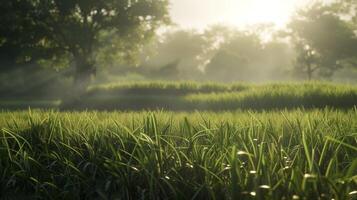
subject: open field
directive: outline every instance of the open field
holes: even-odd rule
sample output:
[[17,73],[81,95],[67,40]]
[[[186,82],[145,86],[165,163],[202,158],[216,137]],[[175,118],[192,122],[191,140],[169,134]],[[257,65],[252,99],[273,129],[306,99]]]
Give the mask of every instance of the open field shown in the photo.
[[[334,84],[321,82],[256,84],[227,84],[184,82],[140,82],[134,83],[92,86],[78,101],[67,100],[61,101],[0,100],[0,108],[4,109],[0,114],[0,199],[34,199],[228,199],[357,199],[357,87],[352,85]],[[29,107],[55,110],[34,110],[20,111]],[[74,112],[74,110],[90,110],[83,112]]]
[[187,200],[357,200],[357,0],[183,0],[0,0],[0,200]]
[[230,84],[187,82],[130,82],[126,83],[92,86],[87,91],[80,99],[67,96],[62,99],[30,98],[0,99],[0,109],[5,110],[18,110],[30,108],[51,109],[58,109],[66,111],[77,110],[100,110],[109,111],[113,110],[130,111],[155,110],[162,109],[174,111],[191,111],[195,110],[208,111],[256,110],[272,110],[304,108],[323,108],[328,107],[342,109],[351,109],[357,105],[357,85],[335,84],[323,82],[288,83],[248,84],[234,83]]
[[321,82],[291,83],[249,84],[224,84],[208,83],[186,82],[145,82],[141,83],[133,83],[110,85],[102,85],[89,88],[87,93],[78,102],[68,101],[63,102],[62,108],[70,110],[75,109],[108,110],[133,110],[160,109],[186,111],[198,110],[221,111],[227,111],[239,109],[263,110],[286,109],[284,108],[292,109],[301,107],[308,108],[323,108],[328,107],[344,109],[350,109],[357,105],[357,86],[353,85],[325,83]]
[[46,109],[51,109],[57,108],[61,105],[61,101],[59,100],[42,100],[34,99],[36,100],[31,99],[29,100],[0,100],[0,109],[13,110],[19,110],[31,108]]
[[343,111],[330,109],[308,110],[303,109],[262,112],[248,111],[226,112],[162,112],[67,112],[39,111],[6,112],[0,113],[0,198],[87,199],[215,199],[357,199],[357,110],[355,108]]

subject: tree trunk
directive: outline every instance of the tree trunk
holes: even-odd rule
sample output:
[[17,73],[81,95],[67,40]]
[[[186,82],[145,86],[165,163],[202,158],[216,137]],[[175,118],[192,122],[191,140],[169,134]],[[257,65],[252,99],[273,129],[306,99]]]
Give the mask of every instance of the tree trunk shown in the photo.
[[80,96],[84,94],[87,88],[91,81],[92,75],[93,77],[96,73],[96,69],[93,62],[89,61],[89,59],[88,58],[78,57],[80,58],[76,58],[76,64],[74,80],[74,91],[76,96]]
[[62,108],[67,109],[72,109],[81,108],[81,100],[83,96],[86,92],[86,90],[91,81],[92,76],[97,74],[96,73],[96,69],[94,65],[94,62],[90,62],[86,59],[83,59],[83,57],[77,57],[79,56],[75,57],[75,65],[74,80],[72,89],[69,92],[66,96],[63,103]]
[[308,80],[311,81],[312,80],[312,76],[313,72],[312,67],[310,63],[306,64],[308,65],[307,68]]

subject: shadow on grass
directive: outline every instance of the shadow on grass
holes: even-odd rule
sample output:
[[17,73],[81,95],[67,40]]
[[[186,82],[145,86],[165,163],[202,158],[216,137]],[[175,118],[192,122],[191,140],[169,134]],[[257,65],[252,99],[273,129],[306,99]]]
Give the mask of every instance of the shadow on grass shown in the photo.
[[70,102],[65,102],[59,106],[59,109],[65,111],[79,111],[88,110],[111,111],[115,110],[120,111],[131,111],[154,110],[185,111],[191,111],[195,110],[202,111],[218,111],[247,110],[278,110],[302,108],[308,109],[325,108],[327,107],[339,109],[350,109],[355,107],[357,102],[357,97],[353,96],[349,96],[334,98],[330,97],[330,98],[310,96],[302,97],[284,97],[246,98],[238,100],[205,101],[191,100],[181,96],[163,96],[130,95],[126,96],[120,96],[113,98],[102,98],[100,97],[84,99]]

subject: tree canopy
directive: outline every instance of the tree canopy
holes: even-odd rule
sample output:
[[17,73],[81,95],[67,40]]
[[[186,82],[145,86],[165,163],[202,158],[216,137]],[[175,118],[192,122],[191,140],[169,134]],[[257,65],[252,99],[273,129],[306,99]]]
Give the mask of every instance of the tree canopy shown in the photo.
[[296,67],[302,72],[307,74],[309,79],[311,79],[314,72],[317,71],[322,75],[328,76],[332,75],[335,71],[341,67],[341,63],[345,60],[355,56],[357,44],[357,39],[353,29],[348,22],[342,19],[340,15],[336,11],[334,6],[328,6],[318,3],[306,9],[300,10],[290,23],[288,27],[290,32],[289,33],[296,48],[299,53],[297,59]]
[[0,16],[1,20],[0,37],[0,43],[1,49],[14,49],[8,55],[18,62],[37,62],[42,61],[54,63],[57,67],[64,63],[68,67],[72,62],[75,67],[75,78],[79,85],[86,84],[90,76],[96,72],[96,62],[98,59],[127,58],[141,46],[143,42],[155,34],[155,31],[160,25],[169,23],[168,6],[168,0],[137,0],[133,1],[129,0],[19,0],[17,1],[0,1]]

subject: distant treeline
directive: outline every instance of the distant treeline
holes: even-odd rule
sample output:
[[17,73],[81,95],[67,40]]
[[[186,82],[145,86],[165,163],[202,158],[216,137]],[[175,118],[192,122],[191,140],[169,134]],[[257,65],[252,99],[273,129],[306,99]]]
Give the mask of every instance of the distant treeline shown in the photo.
[[[166,4],[158,5],[154,3],[137,4],[138,8],[157,8],[146,12],[140,9],[133,13],[129,10],[136,8],[135,4],[116,5],[108,1],[107,6],[115,14],[117,9],[130,8],[122,17],[127,17],[125,23],[111,16],[107,10],[86,12],[79,12],[74,8],[94,9],[100,5],[95,2],[89,4],[75,3],[61,6],[57,1],[46,4],[32,0],[0,2],[1,18],[3,23],[10,24],[0,28],[0,98],[27,97],[59,98],[71,94],[83,93],[89,84],[95,85],[104,83],[146,80],[180,80],[238,82],[256,82],[298,80],[327,80],[347,82],[357,82],[357,38],[356,34],[357,28],[356,17],[357,3],[350,1],[335,1],[329,4],[313,3],[295,13],[285,28],[278,28],[269,24],[259,24],[243,29],[220,25],[213,25],[204,30],[188,30],[171,27],[162,33],[155,31],[158,27],[170,25]],[[150,15],[156,18],[145,17]],[[28,13],[26,17],[23,13]]]

